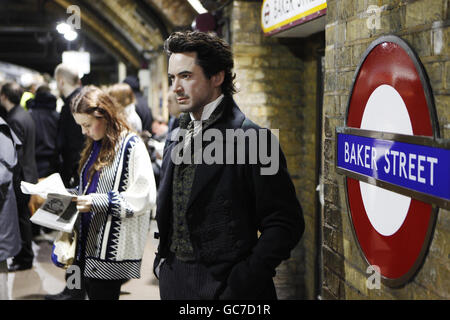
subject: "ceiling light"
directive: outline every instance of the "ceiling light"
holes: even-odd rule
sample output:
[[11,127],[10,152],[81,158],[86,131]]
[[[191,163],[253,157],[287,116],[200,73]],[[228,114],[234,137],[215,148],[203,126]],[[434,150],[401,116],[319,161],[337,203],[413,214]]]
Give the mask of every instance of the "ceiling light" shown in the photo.
[[71,28],[68,24],[63,22],[64,23],[59,23],[56,28],[59,33],[64,34],[71,30]]
[[188,0],[188,1],[193,8],[199,13],[197,14],[202,14],[207,12],[207,11],[200,2],[199,0]]
[[69,32],[64,33],[64,38],[69,41],[72,41],[76,39],[77,37],[77,33],[75,31],[71,30],[67,31]]

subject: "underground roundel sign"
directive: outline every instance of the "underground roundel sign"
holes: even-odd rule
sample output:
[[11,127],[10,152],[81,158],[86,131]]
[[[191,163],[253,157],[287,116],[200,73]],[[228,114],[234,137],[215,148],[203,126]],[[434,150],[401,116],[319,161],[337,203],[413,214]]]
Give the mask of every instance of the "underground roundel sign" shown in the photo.
[[365,52],[354,77],[352,90],[348,102],[345,127],[336,128],[336,164],[337,172],[346,176],[345,181],[349,213],[355,237],[363,255],[369,265],[378,266],[384,283],[389,286],[401,286],[411,279],[422,264],[431,240],[439,207],[450,209],[450,143],[439,138],[438,125],[436,119],[432,92],[425,71],[419,60],[407,43],[395,36],[384,36],[374,41]]

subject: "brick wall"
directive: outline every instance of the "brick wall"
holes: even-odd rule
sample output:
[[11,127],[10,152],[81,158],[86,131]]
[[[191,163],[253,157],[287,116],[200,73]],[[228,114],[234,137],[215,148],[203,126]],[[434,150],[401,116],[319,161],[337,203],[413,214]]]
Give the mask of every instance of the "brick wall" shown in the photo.
[[[322,253],[323,257],[323,280],[322,297],[326,299],[450,299],[450,216],[448,210],[439,210],[436,227],[429,251],[422,266],[412,281],[402,288],[394,289],[382,285],[380,289],[369,290],[366,286],[367,275],[366,270],[367,266],[359,251],[352,233],[344,192],[344,178],[334,172],[335,128],[344,124],[344,118],[353,75],[364,52],[370,43],[381,35],[395,34],[407,41],[418,54],[428,74],[434,95],[437,115],[442,139],[450,139],[450,47],[449,9],[447,0],[419,0],[415,1],[387,0],[329,0],[327,12],[324,91],[323,114],[323,133],[322,137],[323,153],[322,169],[324,174],[324,190],[325,198]],[[368,15],[367,10],[370,5],[377,5],[380,9],[378,29],[368,29],[367,24]]]
[[275,282],[279,298],[284,299],[314,298],[315,263],[316,247],[316,231],[315,192],[317,167],[316,154],[317,71],[317,49],[324,44],[324,32],[306,39],[280,39],[264,36],[261,29],[260,20],[261,2],[234,1],[227,10],[227,14],[230,18],[231,40],[235,61],[236,82],[240,92],[235,95],[236,102],[248,117],[261,126],[273,129],[279,129],[279,140],[287,159],[288,168],[304,211],[306,231],[297,248],[293,250],[291,259],[282,263],[277,270]]

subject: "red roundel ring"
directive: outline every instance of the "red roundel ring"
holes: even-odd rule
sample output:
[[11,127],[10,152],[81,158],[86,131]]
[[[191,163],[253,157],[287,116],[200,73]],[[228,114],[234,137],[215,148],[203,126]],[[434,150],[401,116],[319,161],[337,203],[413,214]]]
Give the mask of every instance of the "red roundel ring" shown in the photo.
[[[349,99],[346,120],[346,127],[361,128],[361,123],[366,104],[373,91],[383,84],[391,86],[400,94],[405,104],[410,118],[413,131],[413,135],[436,137],[438,135],[435,123],[434,106],[430,86],[424,70],[418,59],[406,42],[395,36],[384,36],[374,41],[366,51],[355,74],[352,91]],[[369,265],[378,265],[384,283],[391,286],[397,286],[402,285],[411,278],[420,266],[422,262],[429,244],[436,219],[436,212],[430,204],[412,198],[405,220],[399,229],[393,235],[385,236],[376,231],[369,220],[364,205],[358,180],[346,177],[347,198],[353,230],[360,248]]]

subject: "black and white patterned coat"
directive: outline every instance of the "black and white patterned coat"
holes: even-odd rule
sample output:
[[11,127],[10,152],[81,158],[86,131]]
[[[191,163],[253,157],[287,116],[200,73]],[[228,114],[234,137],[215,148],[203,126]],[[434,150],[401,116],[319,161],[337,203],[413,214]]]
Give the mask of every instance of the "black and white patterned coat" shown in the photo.
[[[86,246],[84,275],[91,278],[104,279],[127,279],[140,277],[140,268],[149,227],[151,209],[155,206],[156,198],[156,186],[151,163],[147,150],[143,142],[136,134],[123,132],[121,136],[121,140],[116,149],[115,157],[111,165],[103,168],[99,178],[96,192],[90,194],[92,198],[92,217],[89,227]],[[80,186],[82,186],[82,177],[80,176]]]

